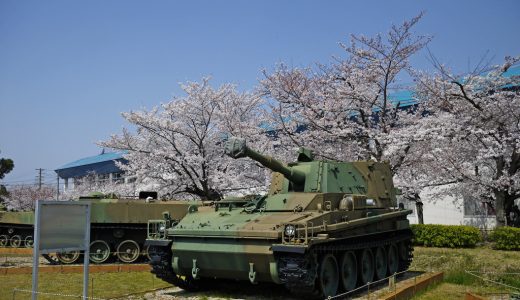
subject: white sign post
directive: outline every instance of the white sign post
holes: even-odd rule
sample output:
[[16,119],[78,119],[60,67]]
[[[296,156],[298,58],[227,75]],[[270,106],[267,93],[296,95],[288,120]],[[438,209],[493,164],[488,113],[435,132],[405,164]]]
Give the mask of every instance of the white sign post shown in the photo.
[[90,215],[91,207],[89,202],[57,201],[37,201],[35,217],[34,230],[33,266],[32,287],[32,299],[37,300],[38,284],[39,255],[57,252],[78,251],[84,251],[84,268],[83,291],[83,299],[87,299],[88,293],[89,253],[90,237]]

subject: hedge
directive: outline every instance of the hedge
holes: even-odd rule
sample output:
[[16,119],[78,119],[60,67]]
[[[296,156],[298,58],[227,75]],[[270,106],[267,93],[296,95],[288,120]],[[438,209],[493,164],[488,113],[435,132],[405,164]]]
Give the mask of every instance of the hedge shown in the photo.
[[497,227],[491,234],[491,240],[494,241],[494,248],[501,250],[520,250],[520,228],[508,227]]
[[464,248],[473,247],[482,240],[481,234],[479,229],[471,226],[455,225],[418,224],[415,224],[410,226],[415,236],[414,239],[414,244],[419,246],[434,247]]

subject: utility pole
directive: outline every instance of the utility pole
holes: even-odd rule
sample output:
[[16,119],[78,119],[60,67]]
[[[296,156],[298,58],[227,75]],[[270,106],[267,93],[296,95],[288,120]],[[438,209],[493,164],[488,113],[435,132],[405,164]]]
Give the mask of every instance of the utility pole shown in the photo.
[[42,187],[43,179],[42,173],[44,170],[43,168],[39,168],[35,170],[38,171],[37,180],[39,189],[40,191]]
[[60,184],[59,180],[60,178],[58,174],[57,176],[57,180],[56,195],[56,201],[59,201],[60,191]]

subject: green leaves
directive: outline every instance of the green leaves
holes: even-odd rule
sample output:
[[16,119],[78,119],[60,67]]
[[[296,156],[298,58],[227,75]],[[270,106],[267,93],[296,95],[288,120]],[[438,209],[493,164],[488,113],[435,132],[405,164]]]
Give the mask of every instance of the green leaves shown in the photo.
[[415,236],[414,240],[414,244],[429,247],[467,248],[469,247],[473,247],[482,240],[481,234],[479,229],[470,226],[454,225],[419,224],[416,224],[411,226]]
[[495,242],[494,247],[495,249],[504,250],[520,250],[520,228],[508,227],[498,227],[493,231],[491,235],[491,239]]
[[6,174],[10,172],[14,167],[14,165],[13,161],[14,160],[1,158],[0,161],[0,179],[3,179],[5,175]]

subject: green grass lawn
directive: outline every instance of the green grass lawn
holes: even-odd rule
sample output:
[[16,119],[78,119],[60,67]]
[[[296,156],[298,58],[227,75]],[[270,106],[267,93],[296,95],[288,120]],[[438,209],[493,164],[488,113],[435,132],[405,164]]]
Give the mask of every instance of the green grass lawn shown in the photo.
[[[157,278],[149,272],[122,272],[120,273],[96,273],[90,274],[89,293],[89,297],[110,298],[119,297],[127,294],[144,292],[149,290],[170,286]],[[39,280],[39,291],[43,292],[61,294],[78,295],[82,295],[82,286],[83,274],[58,274],[40,273]],[[32,275],[28,274],[26,275],[0,275],[0,300],[4,300],[13,299],[13,288],[31,290]],[[30,293],[15,292],[15,299],[30,299]],[[42,295],[37,299],[71,299],[73,298],[59,297],[50,295],[46,296]]]
[[508,285],[520,289],[520,251],[504,251],[494,250],[486,246],[470,249],[456,249],[415,247],[413,264],[411,266],[411,270],[425,271],[429,272],[434,271],[445,271],[444,282],[414,298],[423,300],[430,299],[463,299],[466,292],[472,292],[480,295],[519,292],[520,291],[483,280],[469,274],[465,271],[475,271],[480,276],[490,280]]
[[[467,291],[482,295],[514,292],[516,290],[485,281],[469,274],[464,271],[488,272],[493,274],[478,274],[481,276],[491,280],[509,285],[520,289],[520,251],[500,251],[485,247],[470,249],[456,249],[416,247],[411,270],[430,272],[437,271],[445,271],[445,277],[444,282],[418,295],[414,299],[428,300],[433,299],[462,299]],[[150,272],[133,272],[129,273],[90,273],[89,292],[90,297],[93,283],[93,296],[101,298],[115,298],[134,293],[143,293],[149,290],[170,286],[157,279]],[[81,295],[82,291],[82,274],[56,274],[40,273],[39,282],[40,292]],[[13,288],[31,290],[31,275],[0,275],[0,300],[13,299]],[[17,293],[15,299],[30,299],[30,295],[26,293]],[[40,296],[39,299],[71,299],[52,296]]]

